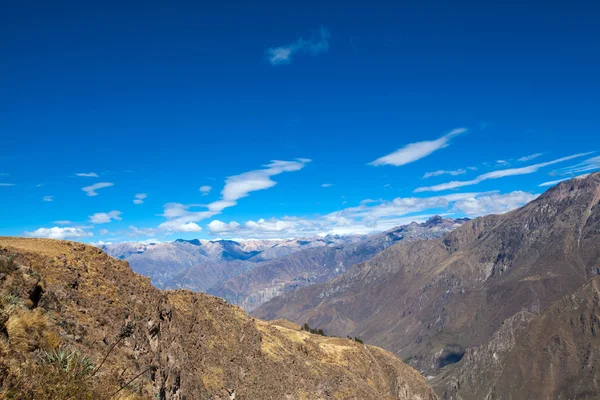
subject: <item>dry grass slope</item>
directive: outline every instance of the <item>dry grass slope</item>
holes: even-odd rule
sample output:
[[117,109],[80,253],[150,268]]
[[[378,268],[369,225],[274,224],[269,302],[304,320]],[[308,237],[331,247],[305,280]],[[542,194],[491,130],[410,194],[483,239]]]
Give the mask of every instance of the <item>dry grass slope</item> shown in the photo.
[[240,309],[212,296],[184,291],[161,291],[153,287],[148,279],[133,273],[126,262],[113,259],[97,248],[72,242],[41,239],[0,238],[0,399],[239,399],[435,399],[434,395],[421,375],[386,351],[349,340],[309,334],[294,324],[284,321],[269,323],[253,319]]

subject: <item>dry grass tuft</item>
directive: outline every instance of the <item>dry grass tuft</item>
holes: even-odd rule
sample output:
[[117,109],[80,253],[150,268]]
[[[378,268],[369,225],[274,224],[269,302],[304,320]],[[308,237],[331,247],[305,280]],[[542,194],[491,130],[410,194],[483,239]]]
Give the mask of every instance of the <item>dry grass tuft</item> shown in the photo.
[[47,350],[52,350],[60,345],[60,339],[56,332],[52,331],[50,319],[40,310],[29,311],[22,309],[17,311],[9,317],[5,325],[10,344],[15,350],[23,352],[30,352],[38,349]]

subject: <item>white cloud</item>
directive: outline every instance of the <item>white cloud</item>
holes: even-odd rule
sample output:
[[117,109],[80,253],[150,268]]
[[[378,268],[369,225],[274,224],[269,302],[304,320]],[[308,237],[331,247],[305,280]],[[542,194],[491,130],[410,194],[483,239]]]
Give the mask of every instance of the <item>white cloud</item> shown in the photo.
[[539,157],[543,155],[543,153],[537,153],[533,154],[519,158],[517,161],[521,162],[525,162],[530,161]]
[[148,237],[153,236],[157,233],[157,229],[153,228],[138,228],[132,225],[130,226],[129,227],[129,231],[125,232],[126,236],[137,237],[143,236]]
[[526,167],[505,169],[494,171],[484,174],[483,174],[472,180],[466,181],[454,181],[428,187],[421,187],[414,190],[415,193],[430,191],[434,191],[434,192],[458,188],[466,186],[474,185],[486,180],[493,179],[504,178],[502,177],[521,175],[535,173],[541,168],[575,158],[584,156],[591,153],[580,153],[573,155],[560,158],[552,161],[531,165]]
[[199,232],[203,230],[199,225],[194,222],[190,222],[172,221],[168,221],[161,224],[160,227],[170,232]]
[[58,221],[54,221],[53,223],[59,225],[70,225],[72,222],[68,220],[56,220]]
[[58,239],[80,238],[87,237],[91,237],[94,235],[90,232],[87,232],[82,229],[78,228],[64,227],[66,228],[56,227],[50,228],[40,228],[32,232],[25,232],[25,235],[31,237]]
[[415,221],[421,223],[433,215],[460,216],[466,215],[475,216],[487,213],[503,213],[523,205],[534,199],[536,195],[519,191],[505,194],[495,192],[471,193],[463,193],[425,198],[398,198],[388,201],[366,199],[359,206],[346,208],[329,214],[309,218],[291,217],[251,220],[241,224],[234,222],[229,224],[214,220],[208,227],[211,233],[226,236],[233,233],[235,237],[256,238],[285,238],[333,234],[341,235],[356,234],[364,234],[386,230]]
[[[295,161],[286,161],[274,160],[269,164],[265,165],[265,169],[252,171],[229,177],[226,180],[225,185],[221,193],[222,200],[210,204],[208,208],[211,210],[220,211],[227,206],[235,205],[238,200],[247,196],[252,192],[267,189],[276,185],[276,182],[270,179],[273,176],[278,175],[284,172],[292,172],[301,170],[311,160],[307,159],[298,159]],[[225,205],[230,203],[232,205]]]
[[470,170],[477,170],[477,168],[475,167],[469,167],[465,168],[461,168],[456,170],[440,170],[432,172],[428,172],[424,174],[423,178],[427,178],[444,175],[458,176],[466,173]]
[[267,220],[263,219],[259,219],[258,221],[254,221],[250,220],[245,223],[245,227],[249,229],[254,231],[273,232],[278,232],[287,231],[295,227],[298,221],[290,221],[274,219]]
[[286,45],[267,49],[266,54],[268,61],[273,65],[291,64],[294,54],[307,54],[313,56],[321,54],[327,51],[329,47],[329,40],[331,36],[329,32],[325,27],[321,27],[316,35],[307,40],[300,38],[294,42]]
[[235,221],[231,221],[230,223],[225,223],[221,221],[217,220],[214,220],[207,224],[207,228],[209,229],[210,233],[214,234],[217,233],[230,232],[234,231],[240,228],[241,225]]
[[477,217],[482,215],[495,214],[502,214],[522,206],[538,197],[538,195],[519,191],[515,191],[505,194],[494,194],[478,197],[472,197],[460,200],[455,203],[453,209],[461,212],[470,217]]
[[207,185],[206,185],[199,187],[199,191],[203,194],[201,195],[208,195],[209,193],[212,189],[212,187]]
[[98,174],[94,173],[95,172],[92,172],[88,173],[76,173],[75,175],[79,177],[98,177]]
[[143,193],[139,193],[141,194],[136,194],[134,197],[133,203],[137,205],[142,204],[144,199],[147,198],[147,194]]
[[421,159],[431,154],[436,151],[449,146],[450,139],[462,133],[466,132],[466,128],[459,128],[453,130],[447,134],[435,140],[411,143],[385,156],[379,158],[368,164],[375,166],[386,165],[401,166]]
[[320,185],[322,186],[320,187],[327,188],[333,186],[333,184],[329,183],[325,183]]
[[53,197],[55,196],[44,196],[42,200],[46,202],[51,202],[53,201]]
[[87,193],[88,196],[95,196],[98,194],[96,190],[103,188],[114,186],[114,184],[109,182],[101,182],[91,185],[92,186],[83,187],[82,190]]
[[109,230],[105,229],[101,229],[99,232],[99,234],[105,236],[103,235],[107,235],[109,234]]
[[106,242],[99,240],[101,241],[95,242],[91,242],[90,244],[94,246],[99,247],[105,245],[110,245],[113,243],[111,242]]
[[545,182],[538,185],[540,187],[544,187],[553,186],[563,181],[565,181],[571,179],[569,176],[568,178],[566,178],[550,181]]
[[595,170],[600,169],[600,156],[596,156],[588,159],[578,164],[564,168],[554,171],[555,174],[564,175],[577,175]]
[[107,213],[96,213],[90,216],[89,217],[89,221],[94,224],[101,224],[108,223],[114,220],[121,220],[123,219],[119,216],[123,213],[122,212],[114,210]]
[[16,186],[15,184],[11,183],[0,183],[0,187],[7,187]]
[[[301,170],[311,159],[299,158],[293,161],[286,161],[274,160],[263,169],[250,171],[234,176],[228,177],[222,190],[220,199],[206,205],[186,205],[178,203],[167,203],[164,207],[164,213],[161,215],[168,219],[158,227],[175,233],[179,229],[196,229],[186,224],[190,222],[197,222],[214,216],[221,213],[226,208],[231,207],[236,205],[238,200],[247,196],[252,192],[267,189],[276,185],[276,182],[270,178],[285,172],[292,172]],[[192,211],[191,208],[203,207],[207,209],[200,211]]]

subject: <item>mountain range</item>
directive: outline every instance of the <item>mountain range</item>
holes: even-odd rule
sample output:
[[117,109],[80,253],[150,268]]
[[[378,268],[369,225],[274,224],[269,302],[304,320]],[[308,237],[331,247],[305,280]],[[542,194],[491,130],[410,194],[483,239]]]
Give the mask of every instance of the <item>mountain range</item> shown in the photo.
[[431,383],[443,399],[542,399],[599,398],[600,390],[596,376],[598,368],[598,337],[600,333],[599,293],[600,249],[600,172],[560,183],[525,206],[502,215],[490,215],[470,221],[439,239],[397,243],[369,260],[355,265],[331,281],[291,291],[268,301],[253,312],[254,316],[267,319],[283,318],[321,328],[328,334],[361,336],[369,343],[388,349],[431,378]]
[[423,223],[414,222],[385,232],[368,235],[331,236],[282,240],[252,240],[244,241],[222,240],[209,241],[203,240],[177,240],[173,242],[143,243],[124,243],[100,246],[110,255],[129,262],[134,271],[150,277],[154,285],[163,289],[183,288],[208,293],[221,297],[250,311],[266,301],[289,290],[327,281],[337,276],[354,264],[367,260],[394,243],[405,240],[426,239],[440,237],[464,223],[465,219],[454,220],[436,216]]

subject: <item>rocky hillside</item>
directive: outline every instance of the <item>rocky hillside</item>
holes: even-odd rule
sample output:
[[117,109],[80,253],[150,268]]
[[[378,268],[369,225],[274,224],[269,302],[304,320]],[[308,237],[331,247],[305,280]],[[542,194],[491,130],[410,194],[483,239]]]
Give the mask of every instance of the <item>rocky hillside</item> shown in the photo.
[[540,313],[523,311],[508,319],[486,345],[467,349],[463,361],[449,366],[432,382],[443,399],[454,400],[503,399],[596,399],[600,397],[600,387],[597,376],[600,365],[600,358],[596,355],[600,347],[600,276],[595,276],[582,288],[574,293],[564,297]]
[[13,399],[352,399],[435,399],[434,395],[420,374],[386,351],[345,339],[312,335],[285,321],[269,323],[251,318],[240,309],[212,296],[180,290],[162,291],[152,286],[149,279],[133,273],[127,263],[108,256],[98,248],[72,242],[42,239],[0,238],[0,398]]
[[[538,318],[558,301],[575,293],[600,272],[600,172],[561,183],[524,207],[503,215],[491,215],[468,222],[442,239],[396,244],[367,262],[356,265],[331,282],[297,290],[272,300],[255,311],[256,316],[269,319],[283,317],[323,328],[327,332],[338,335],[359,335],[370,343],[389,349],[428,375],[437,375],[483,346],[494,346],[494,336],[504,338],[518,332],[532,330],[530,326],[522,327],[519,317],[526,321],[529,314]],[[565,333],[555,345],[568,346],[575,352],[569,362],[560,363],[554,358],[549,371],[553,374],[576,375],[587,350],[580,347]],[[503,367],[507,374],[518,374],[522,383],[540,378],[541,367],[533,369],[508,360]],[[549,324],[545,327],[539,326],[539,341],[519,345],[523,351],[518,357],[544,360],[542,356],[529,355],[532,350],[548,344],[542,331],[559,333]],[[453,370],[470,372],[473,385],[486,379],[483,368],[467,367],[467,361],[457,363]],[[558,398],[558,393],[572,393],[565,387],[573,383],[557,377],[547,396],[530,398]],[[514,386],[496,386],[492,398],[521,398]],[[448,393],[446,384],[454,377],[457,385],[463,388],[462,379],[449,371],[440,387],[441,394]],[[580,320],[596,320],[594,315],[583,313]],[[481,391],[472,396],[455,398],[485,398]],[[512,348],[514,342],[507,339],[502,345]],[[584,382],[579,390],[591,390]],[[595,388],[591,395],[598,397],[600,393]],[[583,291],[590,295],[594,301],[593,291]],[[579,397],[589,392],[579,392]]]
[[326,282],[338,276],[351,266],[369,259],[392,245],[401,241],[411,241],[419,239],[440,238],[467,221],[463,219],[456,220],[435,216],[423,223],[413,223],[395,228],[391,230],[366,236],[358,242],[344,243],[335,243],[325,246],[298,251],[285,257],[275,259],[258,265],[248,272],[241,273],[207,290],[208,293],[224,298],[230,302],[240,305],[247,311],[251,311],[272,298],[288,291],[301,287]]

